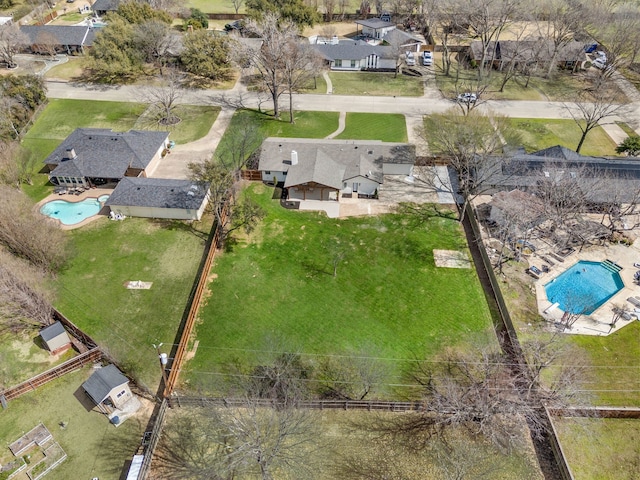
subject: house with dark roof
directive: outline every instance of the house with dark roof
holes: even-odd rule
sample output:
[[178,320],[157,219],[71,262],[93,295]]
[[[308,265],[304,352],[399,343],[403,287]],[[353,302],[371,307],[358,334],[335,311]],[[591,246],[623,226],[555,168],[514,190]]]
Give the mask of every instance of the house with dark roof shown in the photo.
[[328,200],[339,201],[340,196],[361,196],[372,197],[383,182],[385,174],[411,175],[415,159],[415,149],[414,145],[373,141],[354,141],[314,139],[268,138],[263,142],[260,153],[259,168],[264,182],[282,184],[287,190],[289,200]]
[[95,39],[95,29],[90,26],[39,25],[26,25],[20,26],[20,30],[28,39],[28,43],[24,46],[33,53],[48,54],[54,51],[60,53],[65,53],[70,55],[78,53],[84,53],[84,48],[92,46]]
[[331,70],[395,70],[399,53],[397,49],[393,47],[384,45],[372,45],[362,40],[336,40],[334,42],[326,44],[316,44],[314,47],[322,58],[326,61]]
[[128,401],[134,398],[128,384],[129,380],[114,365],[110,364],[106,366],[98,369],[82,384],[82,388],[103,413],[108,414],[114,409],[122,408]]
[[[485,64],[490,65],[499,70],[510,64],[517,66],[536,64],[547,64],[552,59],[555,47],[552,41],[540,39],[541,40],[502,40],[489,42],[484,57]],[[578,64],[581,68],[588,59],[583,42],[572,41],[560,48],[556,54],[555,61],[560,68],[572,68]],[[472,41],[467,54],[469,58],[477,63],[483,60],[483,45],[481,41]]]
[[65,351],[71,348],[71,340],[69,336],[61,322],[57,321],[56,322],[42,329],[39,334],[48,349],[52,355],[56,355]]
[[484,188],[487,194],[516,189],[527,192],[535,192],[537,186],[542,182],[553,182],[564,188],[574,188],[577,194],[583,194],[586,201],[594,205],[606,203],[628,203],[637,200],[640,193],[640,159],[628,157],[595,157],[585,156],[565,147],[559,145],[531,153],[527,153],[522,148],[506,155],[493,157],[478,175],[483,179]]
[[125,177],[117,185],[105,203],[111,210],[115,214],[138,217],[189,220],[200,220],[208,201],[208,184],[203,185],[189,180]]
[[132,130],[125,132],[114,132],[110,129],[78,128],[67,137],[44,161],[49,171],[49,180],[55,185],[67,187],[86,187],[118,182],[125,177],[147,177],[153,173],[169,144],[169,132]]
[[364,36],[376,39],[383,39],[387,33],[397,28],[396,25],[388,21],[383,20],[379,18],[370,18],[372,19],[356,20],[355,24],[362,28],[358,33]]
[[93,11],[96,15],[101,16],[109,12],[116,11],[118,8],[122,0],[96,0],[91,7]]

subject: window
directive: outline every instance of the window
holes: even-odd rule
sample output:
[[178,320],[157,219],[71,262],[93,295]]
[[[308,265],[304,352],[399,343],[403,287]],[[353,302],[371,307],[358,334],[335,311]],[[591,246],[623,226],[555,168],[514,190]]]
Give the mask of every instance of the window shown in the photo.
[[267,175],[270,175],[272,173],[269,171],[265,171],[266,176]]
[[334,63],[335,67],[342,67],[342,60],[340,59],[336,59]]
[[126,390],[123,390],[117,394],[116,397],[119,398],[120,398],[126,394]]
[[351,60],[351,68],[355,68],[356,66],[356,60]]

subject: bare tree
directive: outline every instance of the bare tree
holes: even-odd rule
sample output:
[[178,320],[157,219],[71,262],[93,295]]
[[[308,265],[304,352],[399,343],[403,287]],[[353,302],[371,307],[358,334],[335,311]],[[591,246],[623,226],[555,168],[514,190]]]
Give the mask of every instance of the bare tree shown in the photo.
[[506,124],[505,118],[496,115],[484,116],[473,110],[465,114],[458,109],[452,109],[442,114],[435,114],[429,117],[425,123],[424,139],[428,139],[430,151],[434,154],[444,157],[448,162],[449,168],[447,179],[438,173],[432,178],[422,180],[430,183],[436,189],[449,188],[453,195],[462,197],[459,203],[459,219],[462,220],[468,204],[489,186],[489,181],[509,161],[506,155],[500,160],[498,155],[502,153],[505,145],[516,145],[519,139],[509,137],[510,130]]
[[576,149],[576,153],[580,153],[587,136],[592,130],[609,118],[625,110],[626,106],[622,104],[615,103],[615,99],[611,93],[604,91],[598,90],[592,93],[584,92],[579,95],[579,100],[570,104],[565,104],[566,109],[580,129],[582,134]]
[[16,55],[22,46],[28,44],[28,39],[26,35],[20,31],[19,26],[16,22],[12,24],[8,24],[0,25],[0,59],[10,68],[14,68],[17,66],[14,60]]
[[333,20],[334,13],[337,5],[337,0],[323,0],[323,5],[325,13],[325,21],[328,22],[332,22]]
[[51,323],[52,313],[51,294],[45,287],[45,273],[22,260],[0,250],[0,332],[17,332],[25,328],[36,326],[45,326]]
[[233,7],[236,14],[238,14],[239,10],[244,4],[244,0],[231,0],[231,4]]
[[184,95],[184,91],[181,87],[182,76],[176,70],[170,70],[165,76],[166,81],[165,85],[146,87],[140,90],[141,99],[145,102],[149,104],[149,108],[145,115],[145,120],[156,126],[163,128],[169,127],[178,123],[182,120],[177,116],[180,101]]
[[159,66],[161,75],[163,74],[162,70],[168,59],[170,54],[176,51],[180,41],[179,36],[175,34],[167,23],[159,20],[149,20],[136,26],[134,33],[134,42],[139,50],[143,52],[147,61]]
[[298,27],[291,21],[281,19],[279,15],[268,11],[258,20],[250,20],[245,27],[262,39],[262,46],[247,46],[238,49],[240,58],[239,63],[244,64],[246,60],[256,71],[263,87],[270,92],[275,118],[280,118],[280,112],[278,102],[281,95],[288,88],[284,73],[287,61],[287,50],[281,47],[286,44],[297,39]]
[[351,400],[362,400],[376,393],[376,387],[387,378],[387,370],[378,358],[374,357],[373,349],[365,348],[355,351],[348,352],[340,356],[325,357],[321,360],[316,374],[318,383],[318,393],[324,398]]
[[63,231],[58,228],[55,223],[43,217],[39,212],[35,211],[31,202],[22,192],[11,187],[0,185],[0,203],[2,207],[0,211],[0,244],[5,246],[7,250],[37,266],[50,271],[56,271],[65,263],[67,256],[67,239]]
[[37,53],[49,55],[51,58],[55,58],[57,53],[55,48],[61,43],[54,35],[49,32],[43,31],[38,34],[33,48]]
[[290,123],[295,123],[294,109],[293,104],[293,93],[305,87],[307,87],[311,79],[317,76],[322,67],[323,63],[321,58],[315,49],[310,46],[308,42],[302,42],[297,39],[290,38],[281,47],[285,53],[283,67],[282,71],[283,79],[289,98]]

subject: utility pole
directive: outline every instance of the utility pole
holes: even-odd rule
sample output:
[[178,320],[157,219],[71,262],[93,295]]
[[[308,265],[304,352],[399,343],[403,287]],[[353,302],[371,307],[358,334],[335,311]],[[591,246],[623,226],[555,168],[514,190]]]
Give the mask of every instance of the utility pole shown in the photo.
[[165,388],[166,388],[167,384],[166,366],[168,361],[167,354],[165,353],[161,353],[160,348],[163,344],[164,343],[159,343],[158,345],[154,344],[152,344],[154,348],[156,348],[158,355],[159,360],[163,379]]

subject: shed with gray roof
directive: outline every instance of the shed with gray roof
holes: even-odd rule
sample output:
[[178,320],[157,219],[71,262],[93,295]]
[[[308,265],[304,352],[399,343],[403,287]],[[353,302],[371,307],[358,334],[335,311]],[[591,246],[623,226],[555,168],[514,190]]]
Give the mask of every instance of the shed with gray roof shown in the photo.
[[260,154],[259,168],[264,182],[276,182],[288,189],[288,198],[295,200],[339,200],[339,196],[361,195],[373,196],[384,180],[384,174],[410,175],[415,161],[415,149],[414,145],[373,141],[301,139],[277,138],[267,138],[263,143]]
[[187,180],[150,178],[134,178],[126,177],[121,180],[105,203],[115,214],[138,217],[189,220],[200,220],[208,201],[208,184],[202,184]]
[[150,176],[156,168],[168,144],[168,132],[131,130],[126,132],[114,132],[110,129],[78,128],[67,137],[44,161],[50,171],[49,178],[53,184],[68,187],[98,185],[108,183],[115,183],[126,177]]
[[129,381],[114,365],[110,364],[106,366],[98,369],[82,385],[83,389],[103,413],[109,413],[109,407],[120,408],[133,397],[133,395],[128,385]]
[[56,322],[44,328],[40,331],[40,335],[50,353],[54,355],[65,351],[71,347],[71,339],[60,321],[56,321]]
[[96,0],[91,7],[94,12],[99,16],[101,16],[109,12],[116,11],[121,3],[121,0]]

